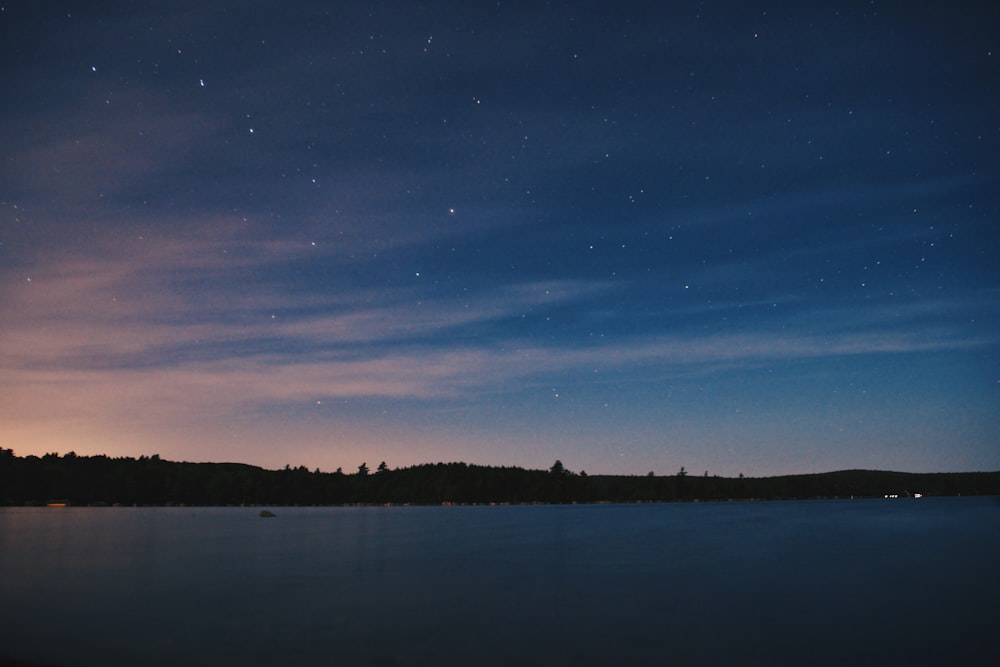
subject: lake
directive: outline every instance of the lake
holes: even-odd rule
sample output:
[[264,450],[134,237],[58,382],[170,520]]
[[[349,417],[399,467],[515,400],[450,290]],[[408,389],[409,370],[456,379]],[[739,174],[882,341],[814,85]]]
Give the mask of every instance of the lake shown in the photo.
[[277,665],[911,665],[994,665],[1000,646],[997,625],[1000,585],[1000,500],[988,497],[914,499],[565,506],[272,508],[276,518],[260,518],[260,508],[0,508],[0,654],[71,667]]

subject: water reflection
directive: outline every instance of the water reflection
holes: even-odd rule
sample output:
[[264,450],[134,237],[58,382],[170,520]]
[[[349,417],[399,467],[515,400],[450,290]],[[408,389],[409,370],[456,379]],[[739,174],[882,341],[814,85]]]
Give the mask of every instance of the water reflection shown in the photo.
[[8,653],[70,665],[317,665],[321,664],[550,665],[670,663],[805,664],[943,663],[986,664],[991,609],[1000,592],[992,561],[1000,545],[1000,507],[991,499],[925,499],[921,500],[703,504],[692,505],[360,508],[282,508],[266,521],[252,508],[189,509],[0,509],[0,643]]

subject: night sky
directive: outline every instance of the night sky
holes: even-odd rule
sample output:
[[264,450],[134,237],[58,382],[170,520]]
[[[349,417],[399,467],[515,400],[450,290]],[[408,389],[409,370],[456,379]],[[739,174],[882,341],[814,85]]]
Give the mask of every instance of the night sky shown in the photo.
[[27,2],[7,2],[0,12],[0,445],[20,455],[68,452],[332,469],[442,461],[548,468],[555,459],[587,473],[765,475],[861,468],[918,471],[1000,470],[1000,5],[994,3],[804,2]]

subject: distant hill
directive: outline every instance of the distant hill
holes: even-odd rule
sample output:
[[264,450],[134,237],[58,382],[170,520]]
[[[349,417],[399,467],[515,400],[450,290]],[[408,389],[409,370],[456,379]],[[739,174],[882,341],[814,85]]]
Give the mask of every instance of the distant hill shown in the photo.
[[17,457],[12,450],[0,449],[0,503],[9,506],[56,504],[79,505],[279,505],[527,503],[606,502],[662,502],[708,500],[791,499],[905,496],[1000,495],[1000,472],[916,473],[858,470],[756,478],[676,475],[656,476],[587,475],[566,470],[558,460],[549,471],[453,463],[424,464],[392,470],[382,464],[373,472],[364,464],[351,473],[310,471],[304,467],[268,470],[246,464],[172,462],[153,457],[78,456],[74,454]]

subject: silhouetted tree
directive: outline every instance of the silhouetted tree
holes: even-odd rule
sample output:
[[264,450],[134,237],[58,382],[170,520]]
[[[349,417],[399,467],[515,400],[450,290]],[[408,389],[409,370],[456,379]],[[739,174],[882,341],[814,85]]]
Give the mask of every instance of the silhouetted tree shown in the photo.
[[369,468],[367,466],[365,461],[358,467],[357,475],[362,477],[367,476],[369,472]]
[[385,461],[383,461],[378,465],[377,470],[378,473],[383,473],[388,471],[388,469],[387,465]]

